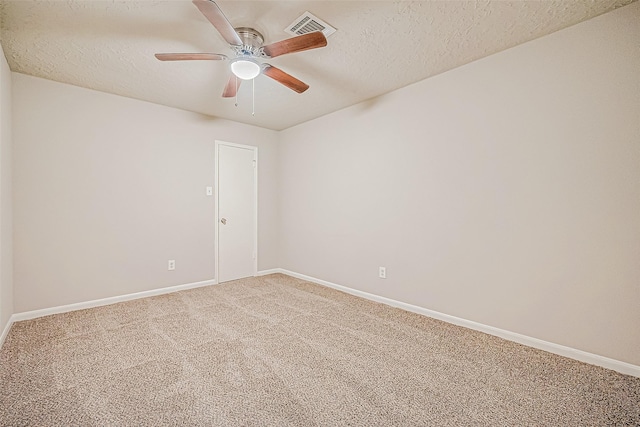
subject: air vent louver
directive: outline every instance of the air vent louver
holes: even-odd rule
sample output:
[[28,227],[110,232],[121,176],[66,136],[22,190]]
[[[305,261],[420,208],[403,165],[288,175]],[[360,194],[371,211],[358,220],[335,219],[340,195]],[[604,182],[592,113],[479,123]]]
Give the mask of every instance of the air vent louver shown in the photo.
[[324,36],[327,37],[334,33],[336,29],[314,15],[307,11],[286,28],[284,32],[294,35],[301,35],[317,31],[323,32]]

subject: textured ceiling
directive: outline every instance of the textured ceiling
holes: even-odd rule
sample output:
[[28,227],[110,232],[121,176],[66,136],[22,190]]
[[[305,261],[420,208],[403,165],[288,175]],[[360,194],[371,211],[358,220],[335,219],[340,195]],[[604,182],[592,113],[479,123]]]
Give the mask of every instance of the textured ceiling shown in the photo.
[[232,53],[220,35],[189,0],[158,1],[154,0],[101,1],[91,0],[47,1],[15,0],[2,2],[1,21],[2,45],[11,70],[52,80],[277,130],[283,129],[371,98],[588,19],[626,4],[632,0],[492,1],[217,1],[233,26],[252,26],[264,34],[266,43],[289,38],[283,29],[305,11],[309,11],[339,30],[328,38],[328,47],[274,58],[268,61],[310,85],[308,92],[298,94],[262,75],[255,80],[255,116],[252,115],[251,83],[240,87],[238,107],[233,100],[220,97],[228,76],[228,61],[159,62],[153,55],[164,52],[197,52]]

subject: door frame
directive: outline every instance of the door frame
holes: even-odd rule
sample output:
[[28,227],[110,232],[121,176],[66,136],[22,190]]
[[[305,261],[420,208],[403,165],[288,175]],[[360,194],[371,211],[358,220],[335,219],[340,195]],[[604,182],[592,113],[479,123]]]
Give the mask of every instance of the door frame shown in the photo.
[[226,146],[243,149],[247,149],[253,151],[254,173],[254,187],[253,185],[254,198],[253,202],[254,208],[253,230],[254,234],[253,265],[253,277],[257,276],[258,266],[258,147],[254,146],[234,143],[219,140],[215,140],[215,181],[214,185],[215,203],[215,269],[216,283],[220,283],[219,256],[219,226],[220,222],[219,203],[219,159],[220,161],[219,150],[220,146]]

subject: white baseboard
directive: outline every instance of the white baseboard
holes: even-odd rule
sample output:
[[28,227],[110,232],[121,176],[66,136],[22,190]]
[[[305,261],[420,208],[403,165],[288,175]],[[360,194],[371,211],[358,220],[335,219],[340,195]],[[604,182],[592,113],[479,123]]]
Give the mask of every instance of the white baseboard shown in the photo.
[[13,315],[8,319],[7,323],[0,336],[0,349],[4,343],[5,340],[14,321],[14,315]]
[[262,270],[257,272],[256,275],[257,276],[261,276],[278,273],[282,273],[285,271],[279,268],[274,268],[276,269]]
[[175,292],[183,290],[216,284],[216,279],[203,281],[168,287],[134,293],[94,300],[55,307],[12,314],[9,324],[16,321],[27,320],[45,316],[101,306],[142,298]]
[[332,288],[363,298],[395,307],[460,326],[479,331],[521,344],[580,361],[609,369],[625,374],[640,378],[640,366],[635,365],[602,356],[565,346],[549,342],[517,333],[482,324],[402,302],[361,291],[309,276],[279,268],[260,272],[265,274],[280,273]]

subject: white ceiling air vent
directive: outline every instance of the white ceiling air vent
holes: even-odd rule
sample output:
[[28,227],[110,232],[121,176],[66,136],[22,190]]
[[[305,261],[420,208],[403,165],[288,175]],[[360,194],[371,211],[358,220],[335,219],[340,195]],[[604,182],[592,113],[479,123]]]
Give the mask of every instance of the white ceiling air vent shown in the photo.
[[322,31],[325,37],[327,37],[334,33],[336,29],[314,15],[307,11],[286,28],[285,27],[285,32],[294,35],[301,35],[317,31]]

